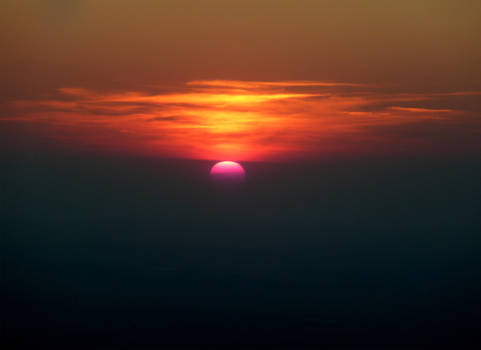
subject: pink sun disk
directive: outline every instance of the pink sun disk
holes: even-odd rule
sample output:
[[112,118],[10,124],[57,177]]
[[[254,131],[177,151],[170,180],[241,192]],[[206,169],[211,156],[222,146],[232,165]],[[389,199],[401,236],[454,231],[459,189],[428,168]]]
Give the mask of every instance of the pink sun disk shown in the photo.
[[216,180],[239,181],[243,181],[245,177],[245,172],[243,168],[239,163],[231,161],[222,161],[217,163],[211,168],[210,175],[211,178]]

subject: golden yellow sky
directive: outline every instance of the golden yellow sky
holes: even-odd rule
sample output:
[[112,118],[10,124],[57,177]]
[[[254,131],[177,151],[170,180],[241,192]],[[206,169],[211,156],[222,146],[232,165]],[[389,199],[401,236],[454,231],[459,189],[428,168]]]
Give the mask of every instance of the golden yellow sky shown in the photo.
[[319,1],[189,1],[63,0],[27,1],[7,0],[0,3],[0,74],[0,121],[3,137],[16,144],[25,139],[42,143],[59,143],[97,149],[158,155],[214,159],[257,160],[311,156],[325,153],[447,151],[480,152],[481,34],[481,1],[426,1],[353,0]]

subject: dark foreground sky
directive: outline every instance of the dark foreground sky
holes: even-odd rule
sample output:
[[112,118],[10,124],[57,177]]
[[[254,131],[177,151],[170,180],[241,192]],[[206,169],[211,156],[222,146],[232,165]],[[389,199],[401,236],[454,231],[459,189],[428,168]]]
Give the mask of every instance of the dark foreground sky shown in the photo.
[[17,347],[104,348],[220,348],[243,347],[297,348],[312,347],[355,348],[364,347],[401,348],[450,346],[456,348],[479,344],[481,272],[480,253],[480,163],[472,159],[367,159],[328,161],[305,164],[244,163],[248,179],[241,185],[224,187],[211,183],[207,174],[213,162],[103,157],[48,157],[33,154],[4,161],[11,173],[2,174],[3,193],[2,246],[2,340]]
[[[464,348],[481,346],[481,214],[481,61],[479,1],[73,1],[2,1],[0,5],[0,96],[1,324],[1,348],[159,349],[164,348]],[[219,160],[240,161],[246,172],[246,182],[223,186],[208,179],[209,169]]]

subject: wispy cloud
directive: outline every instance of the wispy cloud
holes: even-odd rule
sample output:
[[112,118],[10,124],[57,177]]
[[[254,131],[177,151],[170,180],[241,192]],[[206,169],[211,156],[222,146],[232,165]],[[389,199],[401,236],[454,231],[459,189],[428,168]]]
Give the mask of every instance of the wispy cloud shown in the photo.
[[[36,123],[39,136],[79,145],[124,151],[186,157],[217,159],[259,160],[337,153],[377,152],[386,148],[412,152],[445,148],[461,149],[464,144],[472,148],[481,134],[481,122],[479,116],[459,109],[449,104],[448,98],[467,98],[480,95],[478,91],[459,91],[440,93],[393,93],[384,87],[351,83],[308,81],[257,81],[204,80],[187,82],[185,90],[160,93],[149,93],[141,91],[103,92],[78,87],[61,87],[54,96],[47,99],[15,101],[8,108],[9,113],[0,119],[8,122]],[[461,141],[453,144],[450,127],[456,132]]]
[[269,82],[263,81],[245,81],[223,80],[197,80],[188,82],[187,85],[192,86],[227,88],[251,89],[270,88],[276,88],[281,87],[285,88],[302,87],[364,87],[369,86],[364,84],[334,82],[324,81],[326,82],[314,81],[273,81]]

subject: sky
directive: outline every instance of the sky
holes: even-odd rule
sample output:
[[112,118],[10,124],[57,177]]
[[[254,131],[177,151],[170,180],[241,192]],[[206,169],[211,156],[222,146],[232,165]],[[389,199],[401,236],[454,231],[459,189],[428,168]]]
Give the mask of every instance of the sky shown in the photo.
[[[481,348],[481,266],[481,0],[0,0],[0,262],[0,349],[75,349],[301,348]],[[216,169],[239,171],[222,176]]]
[[481,49],[479,43],[481,3],[477,1],[202,1],[2,1],[0,15],[1,74],[0,89],[0,121],[4,149],[74,150],[82,152],[134,154],[176,158],[250,160],[288,160],[358,154],[479,154],[481,150]]

